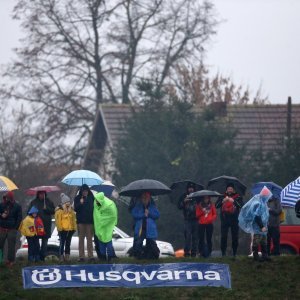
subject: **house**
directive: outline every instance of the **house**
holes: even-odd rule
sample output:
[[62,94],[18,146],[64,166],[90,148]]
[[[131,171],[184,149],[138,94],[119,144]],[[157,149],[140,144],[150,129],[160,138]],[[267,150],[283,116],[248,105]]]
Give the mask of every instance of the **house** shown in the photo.
[[[239,146],[245,145],[248,150],[260,150],[266,152],[275,149],[279,149],[284,146],[284,142],[287,137],[300,129],[300,105],[290,105],[288,110],[288,105],[226,105],[224,102],[220,103],[215,102],[211,107],[219,117],[219,121],[223,124],[237,130],[236,143]],[[84,167],[91,170],[98,171],[105,177],[110,177],[113,170],[113,163],[112,150],[117,144],[121,136],[125,134],[124,125],[131,116],[141,108],[134,106],[122,104],[104,104],[99,106],[99,113],[95,121],[84,159]],[[204,110],[200,107],[194,107],[193,109],[196,114],[200,114]]]

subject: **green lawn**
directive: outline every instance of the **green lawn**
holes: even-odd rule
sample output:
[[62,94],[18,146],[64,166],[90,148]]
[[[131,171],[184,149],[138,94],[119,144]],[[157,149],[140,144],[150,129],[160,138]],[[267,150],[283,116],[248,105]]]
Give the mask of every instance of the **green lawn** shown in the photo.
[[[159,299],[234,299],[300,299],[300,256],[284,256],[274,258],[272,262],[258,263],[247,257],[239,257],[234,261],[230,258],[192,259],[166,259],[158,261],[167,263],[183,261],[190,262],[205,262],[226,263],[230,265],[232,284],[232,289],[218,288],[194,288],[147,288],[141,289],[107,288],[75,288],[53,289],[44,289],[24,290],[22,286],[22,280],[21,269],[27,264],[19,262],[9,270],[3,266],[0,267],[0,299],[25,299],[40,300],[53,299],[51,300],[66,299],[116,299],[129,300],[150,299],[154,300]],[[153,261],[139,261],[130,258],[126,259],[119,259],[116,263],[153,263]]]

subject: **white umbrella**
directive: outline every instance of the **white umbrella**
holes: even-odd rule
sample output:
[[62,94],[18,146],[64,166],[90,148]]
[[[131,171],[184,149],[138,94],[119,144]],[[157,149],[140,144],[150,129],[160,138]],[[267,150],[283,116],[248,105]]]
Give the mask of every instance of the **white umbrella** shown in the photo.
[[300,200],[300,175],[297,179],[290,183],[282,190],[281,195],[281,202],[282,206],[296,207],[295,206],[298,200]]

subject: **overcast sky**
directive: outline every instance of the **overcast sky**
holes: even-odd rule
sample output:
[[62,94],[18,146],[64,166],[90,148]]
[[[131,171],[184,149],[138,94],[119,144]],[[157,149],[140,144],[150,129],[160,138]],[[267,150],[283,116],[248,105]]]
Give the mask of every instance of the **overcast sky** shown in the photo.
[[[247,86],[254,94],[261,84],[263,95],[268,96],[271,103],[285,103],[288,96],[292,96],[293,103],[300,103],[300,0],[212,0],[216,7],[219,17],[225,21],[219,26],[217,34],[209,46],[206,61],[211,69],[211,74],[219,72],[225,75],[230,75],[235,83]],[[0,0],[0,64],[4,64],[10,61],[13,56],[12,48],[19,45],[18,39],[22,36],[17,22],[11,20],[11,13],[15,0]]]

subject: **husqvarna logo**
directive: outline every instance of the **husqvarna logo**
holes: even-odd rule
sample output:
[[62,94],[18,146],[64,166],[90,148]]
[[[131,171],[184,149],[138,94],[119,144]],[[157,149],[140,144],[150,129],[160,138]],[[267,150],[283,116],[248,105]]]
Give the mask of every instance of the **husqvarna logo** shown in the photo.
[[51,272],[51,269],[45,269],[38,271],[39,270],[35,270],[32,272],[32,276],[31,278],[34,283],[38,285],[51,285],[59,282],[62,278],[62,276],[59,269],[55,268],[53,268]]

